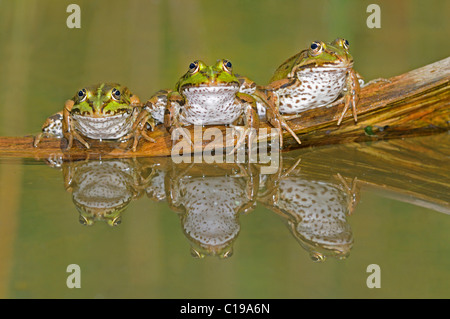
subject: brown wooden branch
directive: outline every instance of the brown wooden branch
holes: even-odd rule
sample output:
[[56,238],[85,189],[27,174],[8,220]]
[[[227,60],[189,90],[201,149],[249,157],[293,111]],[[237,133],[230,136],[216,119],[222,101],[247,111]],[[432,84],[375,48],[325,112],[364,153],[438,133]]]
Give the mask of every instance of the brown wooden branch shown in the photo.
[[[386,80],[377,81],[368,85],[361,90],[361,95],[358,107],[358,123],[354,124],[351,112],[348,112],[341,125],[336,125],[337,119],[343,108],[343,101],[338,101],[329,107],[306,111],[298,118],[288,121],[292,128],[301,138],[302,144],[298,145],[288,133],[284,132],[285,142],[285,149],[302,148],[312,146],[353,142],[372,141],[410,136],[424,135],[447,131],[450,125],[450,57],[426,66]],[[170,156],[172,143],[171,136],[160,126],[150,135],[156,139],[156,144],[141,140],[136,152],[132,152],[127,143],[89,141],[92,147],[88,151],[78,143],[69,151],[65,150],[65,141],[57,139],[45,139],[40,143],[38,148],[33,148],[33,136],[17,137],[0,137],[0,157],[13,157],[46,158],[53,156],[69,159],[102,157],[108,158]],[[262,122],[261,128],[269,128],[268,124]],[[258,139],[262,140],[268,137],[259,135]],[[211,142],[203,140],[203,147]],[[225,133],[225,127],[217,126]],[[193,136],[193,128],[189,129]]]

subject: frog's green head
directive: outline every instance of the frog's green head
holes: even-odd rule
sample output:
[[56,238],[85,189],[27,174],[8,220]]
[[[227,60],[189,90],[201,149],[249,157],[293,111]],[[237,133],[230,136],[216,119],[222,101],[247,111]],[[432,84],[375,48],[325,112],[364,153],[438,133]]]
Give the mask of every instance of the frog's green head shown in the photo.
[[130,202],[123,203],[114,207],[105,208],[93,207],[88,207],[84,204],[76,202],[74,197],[74,202],[77,209],[79,213],[79,220],[82,225],[91,226],[97,221],[102,221],[106,222],[110,226],[116,226],[121,223],[121,215],[126,209]]
[[316,262],[324,262],[329,256],[338,259],[345,259],[348,257],[353,246],[353,236],[350,228],[348,224],[345,224],[341,230],[333,234],[333,233],[325,235],[321,234],[310,234],[311,229],[300,231],[301,228],[296,223],[288,222],[289,229],[299,243],[309,254],[311,259]]
[[89,86],[79,90],[73,98],[74,104],[71,110],[71,114],[76,114],[84,116],[99,117],[112,116],[125,113],[129,113],[136,106],[140,104],[138,97],[132,94],[128,88],[116,83],[101,83],[101,84]]
[[237,77],[233,73],[232,68],[232,64],[229,60],[221,59],[211,66],[206,65],[204,62],[198,60],[190,63],[189,68],[185,75],[182,76],[176,85],[176,90],[181,93],[184,90],[193,87],[231,87],[236,88],[236,92],[239,87],[239,82]]
[[353,65],[353,58],[349,52],[349,43],[346,39],[338,38],[329,44],[321,41],[316,41],[312,42],[309,48],[303,51],[298,55],[293,68],[291,74],[295,74],[298,70],[305,68],[315,68],[319,67],[326,68],[351,68]]
[[195,245],[191,246],[191,255],[195,258],[203,259],[207,256],[214,256],[219,258],[220,259],[225,259],[231,257],[233,253],[233,248],[232,243],[234,242],[230,242],[225,245],[221,246],[211,246]]

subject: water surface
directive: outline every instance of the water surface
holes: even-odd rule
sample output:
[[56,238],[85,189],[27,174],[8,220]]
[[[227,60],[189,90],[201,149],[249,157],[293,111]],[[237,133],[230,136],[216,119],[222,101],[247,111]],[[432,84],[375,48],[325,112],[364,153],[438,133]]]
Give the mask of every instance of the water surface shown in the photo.
[[[226,212],[221,224],[215,221],[233,255],[225,259],[208,255],[208,250],[194,241],[188,227],[193,220],[186,217],[186,207],[196,207],[184,197],[177,204],[167,202],[167,186],[161,187],[166,172],[181,171],[172,167],[170,160],[116,163],[104,173],[98,168],[93,172],[81,162],[52,167],[43,161],[2,159],[0,165],[0,197],[2,220],[0,227],[0,298],[46,298],[63,297],[114,298],[129,297],[170,298],[273,298],[450,297],[449,212],[448,134],[428,138],[420,138],[389,144],[372,143],[307,150],[283,156],[283,169],[288,169],[301,157],[298,169],[278,180],[252,172],[252,179],[236,175],[242,171],[239,167],[206,168],[194,167],[172,179],[182,182],[178,187],[185,194],[183,185],[209,183],[224,188],[220,193],[209,187],[209,198]],[[144,101],[161,88],[172,88],[192,60],[201,59],[210,64],[220,58],[231,59],[236,71],[264,85],[279,64],[315,40],[331,41],[337,37],[346,37],[350,42],[356,70],[367,79],[394,76],[447,57],[450,51],[449,1],[410,1],[380,2],[382,22],[381,29],[369,29],[366,25],[368,2],[360,1],[194,1],[127,1],[77,1],[82,11],[81,29],[68,29],[66,25],[68,1],[0,1],[0,135],[17,136],[37,133],[46,117],[61,109],[64,102],[83,86],[103,81],[124,83]],[[267,194],[289,188],[289,182],[313,196],[312,186],[327,189],[325,203],[333,198],[341,203],[328,221],[322,233],[322,247],[308,237],[291,230],[302,209],[286,200],[275,203]],[[99,185],[91,196],[85,195],[89,185],[83,183],[83,174],[116,178],[118,187],[109,193],[112,198],[128,205],[121,215],[121,223],[113,227],[98,219],[90,226],[80,224],[80,203],[95,203],[109,184]],[[68,264],[78,264],[82,270],[80,290],[66,287]],[[381,270],[381,289],[369,289],[366,284],[369,264],[378,264]],[[236,196],[235,205],[251,203],[248,213],[230,214],[220,196]],[[324,248],[326,230],[339,238],[339,249]],[[203,252],[204,258],[197,259],[191,256],[192,247]],[[322,262],[312,262],[311,255],[317,257],[317,251],[327,258]],[[198,171],[215,172],[210,176],[192,178]],[[357,198],[351,215],[344,209]],[[347,190],[357,185],[358,197]],[[228,173],[226,178],[216,172]]]

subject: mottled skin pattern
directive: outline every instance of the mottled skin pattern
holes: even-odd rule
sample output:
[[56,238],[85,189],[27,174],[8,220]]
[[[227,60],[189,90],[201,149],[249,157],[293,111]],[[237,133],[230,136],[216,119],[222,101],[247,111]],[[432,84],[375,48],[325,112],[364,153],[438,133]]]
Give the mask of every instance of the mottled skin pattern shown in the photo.
[[191,252],[194,257],[203,258],[207,256],[217,256],[221,258],[231,257],[232,252],[232,245],[240,230],[239,218],[240,214],[249,212],[255,207],[258,184],[258,180],[251,172],[236,176],[232,175],[220,176],[198,176],[189,174],[189,168],[180,172],[173,171],[167,176],[165,181],[167,198],[170,208],[179,212],[184,233],[191,243]]
[[291,232],[304,248],[309,251],[312,259],[316,261],[323,261],[328,256],[333,256],[341,259],[347,257],[353,245],[353,234],[346,218],[353,210],[357,200],[357,192],[355,187],[349,188],[341,176],[337,175],[336,179],[329,181],[310,179],[307,174],[302,174],[297,170],[290,169],[288,173],[269,176],[265,186],[265,191],[262,191],[259,197],[259,201],[284,218]]
[[[272,111],[276,107],[269,105],[271,101],[262,90],[257,90],[256,84],[246,77],[234,74],[231,67],[231,62],[227,60],[218,60],[214,66],[208,66],[201,61],[195,61],[190,64],[188,72],[179,79],[174,90],[161,90],[154,94],[145,105],[144,110],[153,116],[157,123],[163,122],[169,131],[191,125],[232,125],[237,131],[237,125],[244,125],[243,133],[241,133],[233,152],[243,143],[248,135],[248,145],[252,144],[256,138],[255,129],[259,129],[259,116],[264,117],[274,127],[280,129],[284,128],[294,134],[283,118]],[[190,142],[191,138],[182,129],[180,133]],[[281,133],[280,135],[280,147],[283,142]],[[161,117],[165,110],[164,119]]]
[[151,118],[141,117],[142,107],[139,98],[131,93],[128,88],[116,83],[101,83],[101,84],[89,86],[79,90],[75,96],[66,102],[63,111],[57,113],[47,119],[42,128],[42,133],[36,136],[33,144],[36,148],[43,136],[64,137],[68,140],[67,150],[71,148],[73,144],[73,139],[77,140],[87,148],[91,148],[89,144],[85,139],[85,137],[98,140],[107,140],[116,139],[123,141],[134,137],[133,150],[135,152],[140,136],[148,140],[154,142],[154,140],[147,135],[146,130],[149,125],[153,129],[154,123]]
[[154,169],[150,177],[151,177],[149,182],[145,190],[148,197],[153,200],[157,202],[161,201],[166,199],[165,186],[165,172],[161,170]]
[[[248,135],[248,146],[256,140],[256,130],[259,126],[259,120],[256,101],[252,96],[239,91],[241,85],[237,77],[233,74],[231,62],[227,60],[218,60],[216,64],[209,66],[201,61],[195,61],[190,64],[188,72],[179,79],[174,90],[159,91],[146,103],[144,109],[154,117],[157,121],[161,122],[162,107],[166,101],[164,123],[169,131],[191,125],[230,125],[235,126],[244,124],[243,133],[240,134],[235,150],[243,143]],[[191,143],[191,139],[181,128],[180,133]]]
[[302,51],[290,58],[278,67],[265,89],[275,93],[276,112],[286,115],[293,115],[310,109],[323,107],[335,101],[340,95],[344,96],[345,107],[338,120],[339,126],[349,106],[352,108],[355,123],[357,119],[356,105],[359,99],[360,84],[358,80],[359,76],[353,69],[353,58],[348,50],[349,45],[347,40],[339,38],[330,43],[325,43],[321,41],[316,41],[311,44],[310,48]]
[[121,221],[121,215],[132,201],[142,195],[145,185],[140,177],[140,168],[132,160],[118,160],[74,162],[68,162],[63,164],[63,171],[66,190],[71,192],[74,203],[80,214],[80,222],[84,225],[92,225],[98,220],[104,221],[111,226],[117,226]]

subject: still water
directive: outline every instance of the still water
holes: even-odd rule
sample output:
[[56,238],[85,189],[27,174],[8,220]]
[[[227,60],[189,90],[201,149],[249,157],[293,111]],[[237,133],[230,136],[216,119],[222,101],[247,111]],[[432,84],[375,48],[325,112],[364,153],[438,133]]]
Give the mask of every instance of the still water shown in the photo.
[[[343,145],[284,153],[278,173],[267,175],[260,174],[258,167],[241,164],[174,164],[170,158],[65,162],[65,163],[4,160],[1,165],[2,213],[1,233],[1,296],[14,298],[57,297],[119,298],[123,297],[176,298],[270,298],[449,297],[450,263],[448,233],[450,226],[450,171],[448,165],[450,135],[446,134],[385,142]],[[81,268],[81,288],[68,289],[66,267],[75,263]],[[369,275],[366,268],[373,263],[379,266],[381,288],[369,289],[366,282]]]
[[[450,297],[449,212],[449,134],[404,140],[326,147],[283,154],[282,166],[276,174],[262,175],[258,167],[243,165],[203,166],[173,165],[170,159],[149,159],[63,163],[25,159],[0,159],[0,198],[2,218],[0,225],[0,298],[126,298],[358,298],[388,297],[413,298]],[[449,1],[381,1],[381,29],[369,29],[366,24],[368,1],[128,1],[76,1],[81,9],[81,29],[67,29],[67,6],[75,1],[17,0],[0,2],[0,136],[18,136],[37,133],[46,117],[61,109],[64,102],[83,86],[103,81],[124,83],[144,101],[161,88],[172,88],[192,60],[201,59],[210,64],[219,58],[232,59],[235,71],[264,84],[279,64],[315,40],[330,41],[344,36],[350,42],[356,70],[368,79],[393,76],[447,57],[450,51]],[[66,284],[69,264],[78,264],[81,270],[81,288],[69,289]],[[372,264],[379,265],[381,288],[367,288],[367,267]],[[99,219],[94,216],[100,206],[112,213]]]

